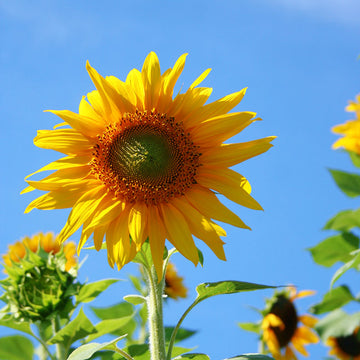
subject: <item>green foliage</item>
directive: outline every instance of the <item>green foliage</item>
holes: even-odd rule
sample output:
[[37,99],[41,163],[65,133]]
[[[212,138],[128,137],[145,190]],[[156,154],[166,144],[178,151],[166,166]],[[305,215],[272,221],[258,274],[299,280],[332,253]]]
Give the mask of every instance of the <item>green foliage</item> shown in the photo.
[[321,303],[315,305],[310,309],[312,313],[317,315],[331,311],[339,308],[347,304],[348,302],[356,300],[347,286],[343,285],[336,288],[331,289],[328,293],[325,294]]
[[350,269],[355,269],[359,270],[360,266],[360,249],[354,251],[349,254],[352,258],[348,261],[336,271],[331,281],[331,288],[335,282],[346,272]]
[[33,333],[28,322],[19,322],[15,320],[13,316],[8,314],[4,314],[3,316],[0,316],[0,326],[3,326],[17,330],[27,334],[32,335]]
[[86,360],[91,358],[93,354],[94,354],[98,351],[103,350],[111,350],[115,351],[116,347],[116,343],[125,337],[127,335],[124,335],[113,340],[105,343],[91,343],[83,345],[74,350],[67,359],[68,360]]
[[360,167],[360,155],[354,152],[350,151],[348,151],[349,154],[352,162],[354,166],[358,167],[359,169]]
[[[177,332],[177,337],[176,335],[175,343],[189,338],[195,334],[196,334],[196,331],[183,328],[179,328]],[[174,327],[165,327],[165,342],[167,343],[170,341],[172,333],[173,333]]]
[[342,171],[330,169],[331,170],[329,170],[333,178],[338,186],[347,196],[352,197],[356,197],[360,195],[360,176],[356,174],[344,172]]
[[342,310],[338,309],[332,312],[316,324],[315,328],[323,342],[326,341],[330,336],[337,337],[342,336],[346,336],[352,333],[359,324],[360,322],[360,312],[349,315]]
[[98,318],[103,320],[108,319],[120,318],[126,316],[132,315],[134,311],[134,307],[129,303],[125,302],[122,302],[115,305],[108,307],[91,307],[92,310]]
[[75,298],[76,298],[76,304],[91,302],[111,285],[119,281],[120,280],[114,279],[104,279],[106,280],[102,280],[95,282],[86,284],[82,286],[78,294]]
[[323,229],[326,230],[334,230],[343,232],[347,232],[353,228],[356,227],[360,228],[360,209],[356,209],[358,210],[348,210],[342,211],[337,214],[327,222]]
[[246,331],[254,332],[255,333],[260,334],[261,328],[261,324],[259,323],[238,323],[239,327]]
[[123,297],[124,300],[129,303],[135,305],[139,305],[145,303],[146,303],[146,298],[140,295],[127,295]]
[[226,359],[224,360],[274,360],[273,358],[265,355],[257,354],[243,354],[245,355],[241,355],[234,357]]
[[188,354],[184,354],[176,357],[172,360],[190,359],[193,360],[210,360],[210,357],[208,355],[199,353],[186,353]]
[[0,360],[32,360],[34,355],[34,347],[31,341],[27,338],[23,336],[18,335],[9,336],[0,338]]
[[308,249],[310,251],[314,261],[318,264],[327,267],[329,267],[339,261],[346,262],[352,259],[351,252],[359,248],[359,238],[351,233],[342,233],[337,235],[329,237],[315,246]]

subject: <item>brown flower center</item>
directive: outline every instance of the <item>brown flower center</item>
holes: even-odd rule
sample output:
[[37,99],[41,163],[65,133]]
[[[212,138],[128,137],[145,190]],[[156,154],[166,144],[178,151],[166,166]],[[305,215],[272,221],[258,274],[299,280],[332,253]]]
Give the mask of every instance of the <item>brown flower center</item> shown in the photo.
[[272,306],[270,312],[280,318],[284,325],[283,330],[279,327],[271,327],[272,331],[273,330],[281,348],[287,346],[290,342],[297,328],[298,320],[297,313],[292,301],[285,296],[284,295],[280,295]]
[[360,340],[359,340],[357,332],[347,336],[336,337],[336,341],[340,349],[345,353],[353,357],[358,356],[360,355]]
[[98,142],[94,149],[92,164],[92,173],[105,184],[109,191],[113,192],[120,199],[131,203],[139,201],[154,205],[164,202],[175,196],[183,195],[192,185],[196,183],[195,178],[197,169],[200,165],[198,147],[193,144],[189,134],[185,133],[182,123],[177,123],[174,118],[168,117],[164,114],[142,112],[138,111],[133,114],[125,114],[119,122],[108,125],[103,134],[98,137]]

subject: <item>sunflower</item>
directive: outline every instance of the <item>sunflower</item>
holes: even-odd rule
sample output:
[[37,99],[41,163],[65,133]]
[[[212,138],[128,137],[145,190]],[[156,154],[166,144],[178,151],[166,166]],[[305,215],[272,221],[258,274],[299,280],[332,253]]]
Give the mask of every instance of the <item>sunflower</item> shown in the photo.
[[178,275],[175,265],[172,263],[168,263],[165,274],[165,286],[164,290],[165,294],[169,296],[171,298],[176,300],[181,297],[182,298],[186,298],[188,291],[188,289],[184,286],[183,282],[183,278]]
[[339,139],[333,144],[333,148],[336,149],[342,147],[349,151],[356,152],[354,153],[360,154],[360,94],[357,96],[355,101],[350,101],[348,106],[346,107],[346,111],[356,113],[356,119],[348,121],[344,124],[337,125],[332,128],[332,132],[343,135],[343,137]]
[[[298,316],[297,311],[294,305],[294,300],[306,296],[312,295],[314,291],[302,291],[297,294],[295,288],[291,287],[284,292],[276,294],[274,298],[270,300],[268,313],[265,316],[261,325],[263,332],[263,339],[272,355],[277,360],[290,360],[297,359],[294,349],[303,355],[308,357],[308,353],[303,346],[310,343],[316,343],[319,341],[317,335],[310,330],[316,323],[316,319],[309,315]],[[305,326],[298,326],[300,322]]]
[[[47,253],[56,255],[62,248],[53,233],[49,232],[45,234],[41,232],[31,237],[25,236],[21,241],[17,241],[15,244],[9,245],[9,249],[8,253],[2,256],[4,262],[8,267],[12,266],[13,262],[18,263],[25,257],[28,251],[35,253],[38,251],[39,247]],[[65,270],[68,271],[77,265],[77,258],[75,257],[76,249],[75,243],[69,242],[63,246],[63,250],[66,258]]]
[[227,234],[213,219],[242,228],[250,229],[238,216],[224,206],[217,198],[216,192],[243,206],[258,210],[263,209],[250,195],[251,188],[246,178],[229,168],[268,150],[274,137],[234,144],[222,143],[258,119],[253,111],[227,113],[238,104],[245,94],[246,88],[205,105],[213,89],[198,86],[211,70],[206,70],[193,82],[185,93],[180,93],[173,98],[174,87],[184,67],[186,54],[180,56],[173,67],[161,74],[159,62],[155,53],[151,52],[146,58],[141,72],[136,69],[131,70],[124,82],[113,76],[103,77],[87,63],[86,68],[96,88],[80,101],[79,114],[67,110],[51,111],[64,121],[51,130],[40,130],[34,140],[36,146],[61,152],[66,155],[35,172],[57,170],[40,181],[27,180],[29,185],[23,192],[42,190],[48,192],[33,201],[24,210],[72,208],[67,221],[59,235],[59,241],[63,242],[82,226],[78,252],[92,235],[96,250],[101,248],[105,236],[109,264],[120,268],[133,259],[145,240],[149,239],[153,260],[158,276],[162,276],[163,253],[166,239],[184,256],[196,265],[199,259],[193,236],[205,242],[220,259],[226,260],[221,237]]
[[329,337],[326,342],[327,345],[331,347],[330,352],[329,350],[329,355],[335,355],[338,359],[345,360],[360,360],[360,342],[358,333],[359,331],[359,327],[354,330],[352,334],[346,336],[334,337]]

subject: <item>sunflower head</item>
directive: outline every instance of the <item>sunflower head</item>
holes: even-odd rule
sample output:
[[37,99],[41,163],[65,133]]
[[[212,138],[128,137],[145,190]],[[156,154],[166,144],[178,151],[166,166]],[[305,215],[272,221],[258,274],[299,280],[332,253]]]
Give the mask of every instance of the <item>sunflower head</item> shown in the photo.
[[271,147],[272,137],[241,143],[230,144],[226,141],[257,120],[256,113],[247,111],[229,113],[244,97],[246,89],[231,94],[211,103],[206,103],[213,89],[198,86],[208,74],[208,69],[194,81],[186,92],[173,96],[174,87],[185,65],[186,54],[182,55],[171,68],[161,74],[159,60],[153,51],[146,57],[142,70],[132,69],[124,82],[113,76],[103,77],[87,62],[87,69],[96,89],[81,100],[78,113],[65,110],[52,112],[61,118],[62,122],[52,130],[40,130],[34,141],[36,146],[61,152],[66,156],[43,167],[39,171],[51,170],[56,171],[38,182],[27,179],[29,186],[22,192],[28,192],[37,189],[47,192],[30,203],[26,210],[43,209],[72,208],[68,221],[58,236],[61,243],[82,227],[78,252],[92,236],[96,250],[101,249],[105,238],[109,264],[120,268],[133,259],[148,238],[152,256],[159,280],[162,276],[164,247],[166,239],[183,255],[196,265],[199,259],[193,236],[205,242],[220,259],[225,260],[222,237],[227,234],[214,220],[249,229],[240,218],[224,206],[217,198],[216,193],[224,195],[233,201],[248,208],[260,210],[261,206],[250,196],[251,188],[248,179],[229,168],[266,151]]
[[282,292],[276,293],[273,298],[269,299],[264,313],[264,317],[261,325],[263,332],[263,340],[275,359],[286,360],[296,359],[294,349],[306,356],[309,355],[305,349],[304,345],[318,342],[317,336],[309,329],[316,324],[316,319],[308,315],[299,316],[293,300],[300,297],[307,296],[314,292],[308,291],[296,292],[295,288],[292,287]]
[[355,112],[355,119],[347,121],[346,123],[334,126],[332,130],[334,133],[342,135],[343,137],[339,139],[333,144],[333,148],[335,149],[343,147],[347,150],[360,154],[360,94],[357,96],[355,101],[349,101],[349,105],[346,107],[346,111],[351,112]]
[[66,308],[72,303],[71,297],[73,293],[74,283],[77,273],[78,266],[75,256],[75,243],[68,243],[64,246],[59,246],[54,235],[51,233],[44,234],[40,233],[32,237],[26,237],[21,241],[9,246],[9,252],[3,256],[5,271],[8,277],[0,282],[0,286],[4,289],[4,293],[1,298],[7,305],[7,311],[13,315],[17,320],[24,320],[29,321],[44,320],[59,312],[66,311]]
[[357,327],[352,334],[344,336],[334,337],[329,337],[325,343],[330,347],[329,355],[333,355],[337,358],[343,360],[360,360],[360,338],[359,327]]
[[167,296],[173,299],[177,300],[180,298],[185,298],[187,297],[188,289],[184,286],[183,281],[183,277],[178,276],[177,270],[174,264],[172,263],[168,263],[165,274],[165,286],[164,291]]

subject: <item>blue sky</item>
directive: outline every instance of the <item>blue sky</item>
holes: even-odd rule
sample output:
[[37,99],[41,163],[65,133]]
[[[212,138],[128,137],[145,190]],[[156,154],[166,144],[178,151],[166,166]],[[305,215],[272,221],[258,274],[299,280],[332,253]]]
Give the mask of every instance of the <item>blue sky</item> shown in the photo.
[[[204,85],[214,88],[211,101],[248,86],[248,92],[236,111],[256,111],[263,120],[254,124],[234,138],[234,143],[271,135],[278,136],[269,152],[236,167],[252,184],[254,196],[266,211],[258,212],[240,207],[224,200],[253,230],[240,230],[227,225],[226,252],[229,261],[223,263],[198,242],[205,255],[205,266],[197,268],[177,254],[173,258],[190,291],[190,299],[165,305],[165,322],[169,325],[174,323],[195,296],[195,286],[200,282],[230,279],[256,282],[271,285],[295,284],[301,289],[317,289],[318,295],[299,301],[300,314],[311,304],[317,302],[328,288],[333,269],[325,269],[315,265],[305,249],[316,244],[330,234],[320,230],[327,220],[339,210],[358,208],[358,199],[347,199],[333,183],[327,168],[353,170],[347,155],[330,149],[336,138],[329,128],[351,118],[352,114],[343,112],[347,102],[360,92],[359,74],[360,3],[356,0],[325,0],[141,1],[34,1],[0,0],[0,96],[2,160],[1,193],[1,231],[0,253],[6,253],[7,245],[24,236],[41,231],[59,232],[66,220],[69,211],[34,211],[26,215],[22,213],[35,194],[18,195],[24,186],[24,177],[59,156],[53,152],[36,148],[32,141],[38,129],[50,129],[58,120],[44,109],[66,109],[77,111],[81,96],[94,89],[85,69],[86,59],[103,75],[114,75],[123,80],[132,68],[140,68],[147,54],[152,50],[158,54],[163,72],[183,53],[189,53],[184,71],[178,83],[178,90],[185,89],[207,67],[213,68]],[[250,294],[216,297],[200,304],[185,322],[183,326],[200,331],[184,345],[198,345],[197,351],[209,354],[212,359],[221,359],[243,353],[257,351],[256,337],[239,329],[236,322],[257,320],[257,316],[248,306],[262,307],[264,297],[272,294],[264,291]],[[106,277],[125,278],[137,269],[130,264],[119,273],[108,266],[105,253],[90,253],[83,250],[81,257],[89,255],[80,272],[80,279],[92,281]],[[112,305],[132,290],[123,282],[98,299],[97,306]],[[321,346],[311,346],[309,350],[313,359],[326,355],[326,349]],[[343,281],[354,281],[355,277],[350,273]],[[0,327],[0,336],[9,333]]]

